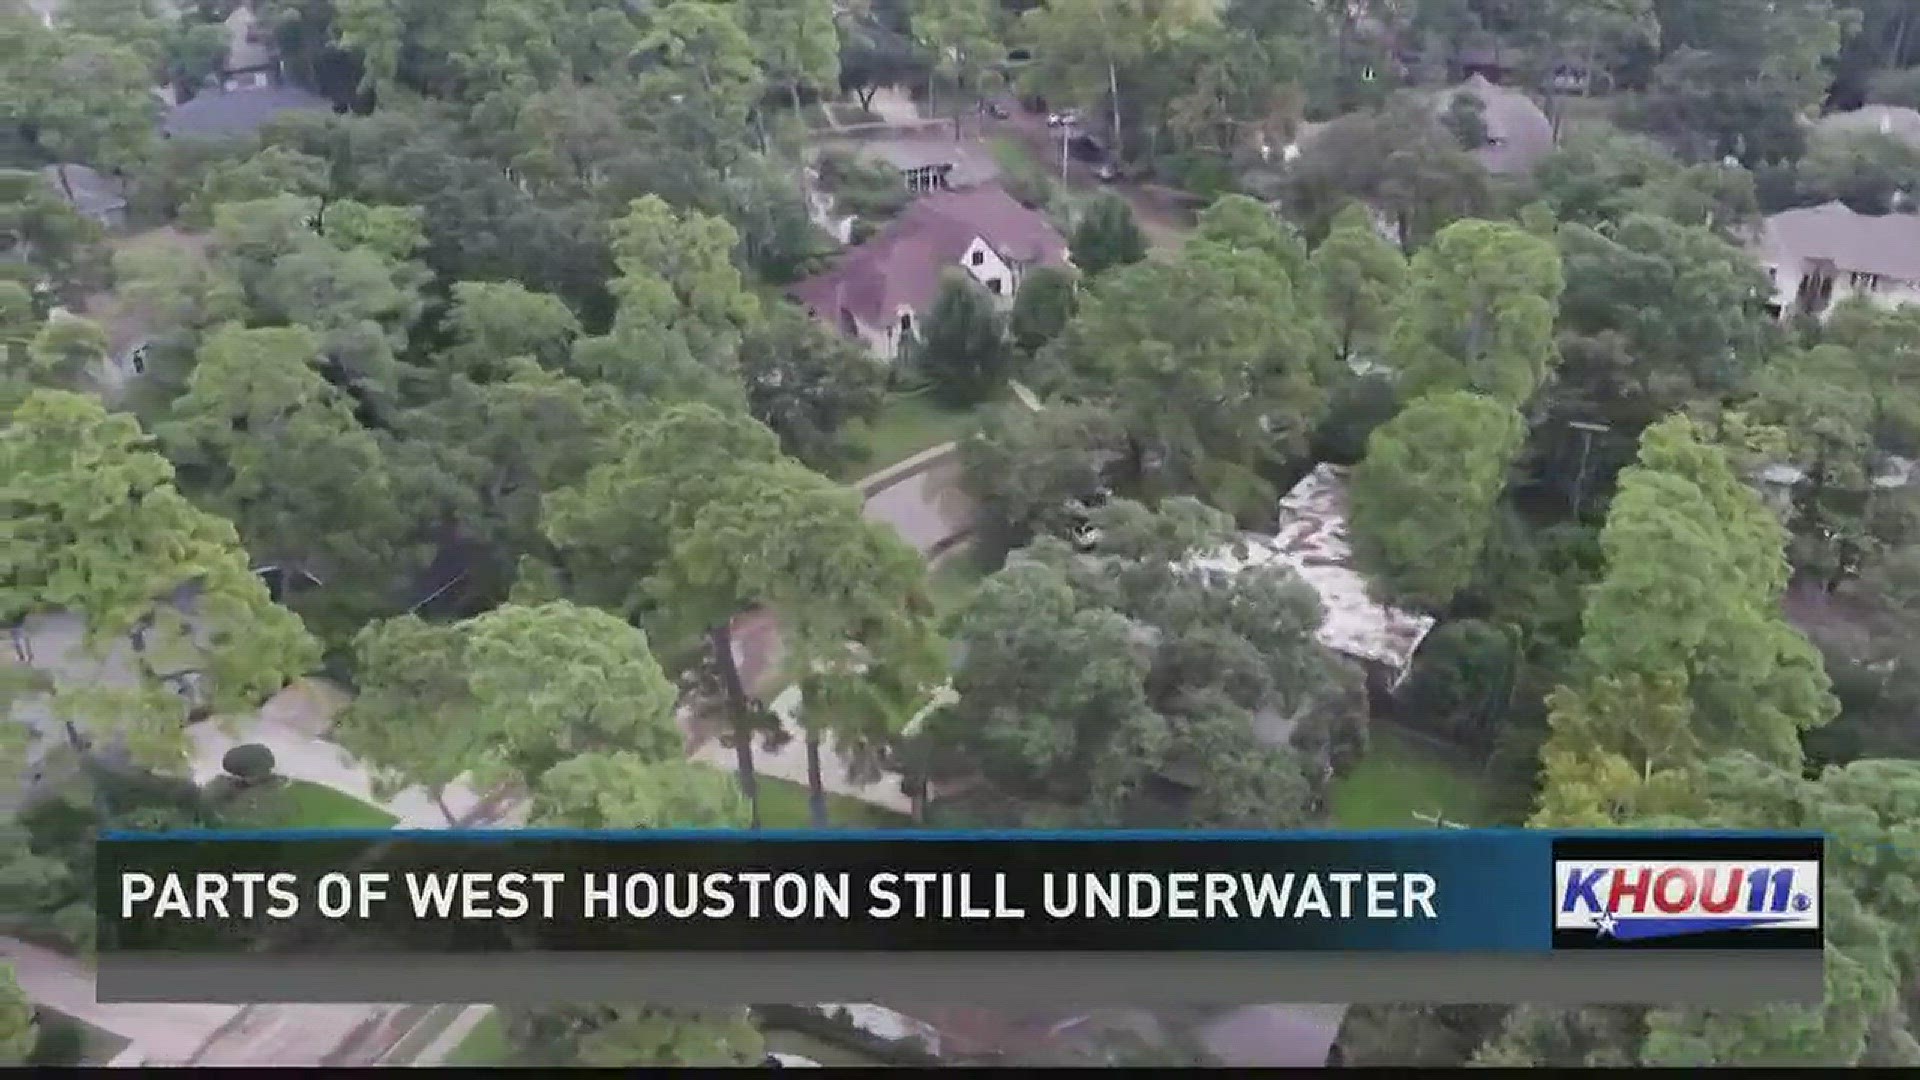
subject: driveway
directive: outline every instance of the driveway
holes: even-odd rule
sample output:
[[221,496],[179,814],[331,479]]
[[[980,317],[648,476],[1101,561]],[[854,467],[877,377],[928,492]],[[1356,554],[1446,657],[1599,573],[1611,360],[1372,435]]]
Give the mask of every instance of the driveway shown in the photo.
[[241,1006],[208,1004],[100,1004],[96,1000],[93,970],[80,960],[10,938],[0,938],[0,957],[12,965],[18,983],[29,999],[121,1037],[140,1048],[154,1061],[187,1061],[212,1034],[241,1011]]

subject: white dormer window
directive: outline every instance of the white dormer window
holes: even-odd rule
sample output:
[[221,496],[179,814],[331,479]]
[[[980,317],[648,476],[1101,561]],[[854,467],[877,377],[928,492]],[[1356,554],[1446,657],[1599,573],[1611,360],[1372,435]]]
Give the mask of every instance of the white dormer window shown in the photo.
[[1869,272],[1862,272],[1856,271],[1849,274],[1849,282],[1852,287],[1867,291],[1875,291],[1882,281],[1879,275]]
[[899,318],[898,323],[900,332],[903,336],[911,333],[913,329],[913,322],[911,313],[902,313]]
[[983,250],[976,249],[971,253],[970,260],[971,265],[977,267],[983,265],[985,260]]

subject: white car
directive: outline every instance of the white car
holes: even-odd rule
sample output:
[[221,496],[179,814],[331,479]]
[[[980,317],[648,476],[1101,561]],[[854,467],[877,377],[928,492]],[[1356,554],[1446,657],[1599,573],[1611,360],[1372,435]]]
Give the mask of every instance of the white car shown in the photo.
[[771,1052],[766,1055],[765,1066],[774,1068],[789,1067],[821,1067],[819,1062],[799,1055]]
[[1079,114],[1073,110],[1067,110],[1062,112],[1050,113],[1047,119],[1048,126],[1052,128],[1067,127],[1075,125],[1079,122]]

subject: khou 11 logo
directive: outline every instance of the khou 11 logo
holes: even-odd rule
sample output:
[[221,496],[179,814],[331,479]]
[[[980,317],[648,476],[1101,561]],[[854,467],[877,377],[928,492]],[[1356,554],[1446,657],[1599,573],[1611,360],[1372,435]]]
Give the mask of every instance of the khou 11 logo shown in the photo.
[[1555,930],[1593,930],[1598,937],[1625,941],[1670,938],[1718,931],[1819,930],[1820,926],[1820,865],[1814,861],[1780,860],[1667,860],[1555,859]]

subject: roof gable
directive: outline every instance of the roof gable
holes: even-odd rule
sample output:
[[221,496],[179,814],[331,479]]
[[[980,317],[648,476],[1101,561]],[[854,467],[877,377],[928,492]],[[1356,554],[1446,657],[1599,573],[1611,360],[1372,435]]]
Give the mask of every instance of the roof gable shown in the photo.
[[817,316],[837,321],[845,313],[872,327],[891,322],[901,308],[923,312],[937,296],[944,273],[957,266],[975,239],[984,240],[1002,259],[1023,264],[1065,264],[1068,243],[1042,215],[1019,204],[996,183],[960,190],[931,192],[916,200],[876,236],[847,252],[833,269],[795,284],[790,294],[813,309]]

